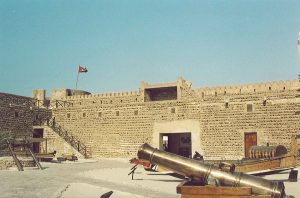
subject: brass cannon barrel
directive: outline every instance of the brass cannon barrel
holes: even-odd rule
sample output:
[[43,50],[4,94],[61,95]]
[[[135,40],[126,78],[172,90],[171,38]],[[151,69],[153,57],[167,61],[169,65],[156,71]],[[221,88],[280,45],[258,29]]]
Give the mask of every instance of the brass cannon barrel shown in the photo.
[[145,143],[139,149],[137,154],[139,159],[149,160],[152,164],[156,164],[164,167],[179,174],[187,177],[196,182],[203,183],[207,184],[208,178],[213,178],[218,180],[222,186],[226,186],[247,187],[251,187],[254,194],[264,194],[271,195],[272,198],[283,198],[287,197],[284,191],[284,184],[281,182],[274,182],[258,177],[238,172],[232,172],[220,169],[210,164],[204,164],[199,161],[187,158],[174,154],[156,149]]

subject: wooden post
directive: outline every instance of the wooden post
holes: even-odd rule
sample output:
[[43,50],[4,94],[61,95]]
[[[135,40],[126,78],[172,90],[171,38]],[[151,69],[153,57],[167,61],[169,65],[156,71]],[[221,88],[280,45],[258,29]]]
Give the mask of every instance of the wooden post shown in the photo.
[[22,164],[21,164],[13,150],[11,145],[9,141],[10,140],[6,140],[6,141],[8,145],[9,150],[16,164],[19,171],[24,171]]
[[47,137],[46,139],[46,143],[45,141],[46,145],[46,153],[48,153],[47,150]]

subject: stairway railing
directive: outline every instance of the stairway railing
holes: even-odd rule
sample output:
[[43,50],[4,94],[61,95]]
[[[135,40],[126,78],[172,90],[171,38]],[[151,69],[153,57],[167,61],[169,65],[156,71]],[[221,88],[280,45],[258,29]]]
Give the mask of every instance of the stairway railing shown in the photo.
[[48,108],[46,109],[59,108],[72,107],[73,105],[73,103],[63,100],[40,100],[33,98],[21,96],[19,96],[11,94],[6,94],[0,93],[0,103],[2,103],[6,104],[10,106],[24,106],[34,108]]
[[75,136],[56,123],[54,118],[50,118],[52,119],[47,120],[47,126],[48,126],[61,137],[74,148],[80,153],[86,157],[84,158],[88,158],[87,146],[83,143]]

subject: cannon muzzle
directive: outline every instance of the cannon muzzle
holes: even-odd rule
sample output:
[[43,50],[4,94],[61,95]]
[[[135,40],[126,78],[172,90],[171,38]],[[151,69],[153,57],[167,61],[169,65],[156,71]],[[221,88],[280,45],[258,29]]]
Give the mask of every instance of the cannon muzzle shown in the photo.
[[249,175],[244,173],[236,172],[232,172],[225,170],[221,170],[217,167],[210,164],[206,164],[199,161],[184,157],[171,153],[154,148],[149,145],[150,144],[144,143],[139,149],[137,154],[139,159],[149,160],[152,164],[156,164],[164,167],[179,174],[189,178],[194,182],[202,184],[207,184],[210,179],[214,179],[218,181],[222,186],[241,187],[252,187],[252,194],[264,194],[271,195],[272,198],[283,198],[287,197],[284,191],[284,186],[283,182],[275,182],[271,181],[255,176]]

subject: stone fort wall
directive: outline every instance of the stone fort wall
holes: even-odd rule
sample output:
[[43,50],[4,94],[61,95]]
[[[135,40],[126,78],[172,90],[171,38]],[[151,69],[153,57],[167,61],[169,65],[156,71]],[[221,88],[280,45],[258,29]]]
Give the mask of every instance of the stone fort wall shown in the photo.
[[[77,92],[72,97],[67,90],[64,94],[57,90],[54,95],[58,95],[59,99],[72,103],[72,105],[56,108],[54,105],[51,109],[35,108],[32,98],[0,93],[0,133],[8,133],[16,137],[32,136],[33,122],[41,118],[50,116],[55,117],[56,122],[86,144],[93,157],[130,157],[135,156],[138,148],[142,143],[147,142],[156,146],[158,141],[155,134],[163,132],[155,126],[160,125],[173,125],[168,128],[174,130],[167,132],[190,132],[188,126],[186,131],[177,123],[192,120],[191,124],[198,125],[189,128],[199,128],[199,135],[192,142],[199,144],[199,149],[206,159],[239,159],[244,157],[244,134],[250,132],[257,132],[258,145],[275,145],[282,144],[289,148],[291,135],[295,135],[300,125],[299,116],[295,112],[300,111],[298,95],[299,84],[297,80],[276,82],[203,88],[193,89],[190,83],[180,78],[175,82],[152,85],[143,83],[138,91],[115,93],[93,94],[86,92]],[[156,101],[149,101],[149,95],[145,94],[148,90],[162,87],[176,87],[177,99]],[[50,140],[48,147],[54,149],[60,146],[52,145]],[[45,99],[44,91],[39,99]],[[39,92],[34,92],[34,95],[39,95]],[[45,134],[51,133],[46,130]],[[52,102],[56,100],[54,96]],[[62,142],[60,140],[52,142]],[[52,139],[57,137],[53,135]]]
[[32,135],[32,129],[34,116],[34,112],[29,108],[28,104],[31,103],[31,98],[27,97],[25,97],[9,94],[4,93],[0,93],[0,133],[8,133],[12,136],[21,137],[28,136]]
[[8,149],[6,146],[6,142],[1,138],[22,138],[25,136],[32,136],[32,130],[34,114],[27,105],[31,102],[31,98],[13,95],[12,94],[0,93],[0,157],[3,156],[8,155]]
[[[172,123],[177,121],[190,120],[197,121],[200,129],[200,139],[201,149],[206,159],[239,159],[244,157],[244,133],[251,132],[257,132],[258,140],[258,145],[273,145],[282,144],[289,148],[291,135],[295,135],[300,125],[299,116],[294,113],[300,110],[299,101],[296,97],[299,85],[297,80],[233,86],[212,87],[196,89],[192,89],[191,84],[180,78],[176,82],[157,85],[144,85],[137,91],[118,93],[110,93],[90,95],[70,96],[65,97],[66,101],[73,103],[71,107],[53,109],[52,113],[58,123],[81,139],[88,146],[93,157],[130,157],[135,156],[138,148],[142,143],[147,142],[151,144],[155,142],[153,138],[155,123]],[[145,88],[162,87],[166,86],[177,86],[178,100],[153,101],[145,102]],[[251,113],[247,110],[251,105]]]

